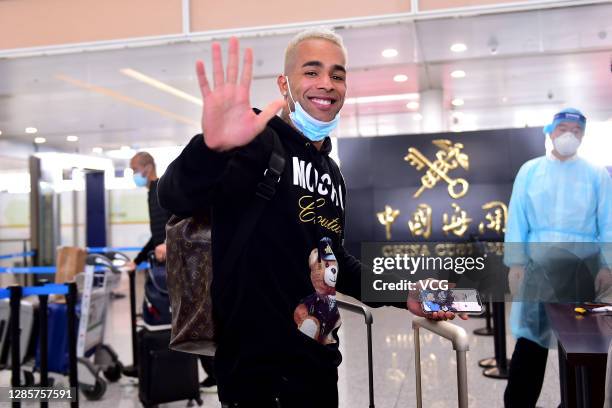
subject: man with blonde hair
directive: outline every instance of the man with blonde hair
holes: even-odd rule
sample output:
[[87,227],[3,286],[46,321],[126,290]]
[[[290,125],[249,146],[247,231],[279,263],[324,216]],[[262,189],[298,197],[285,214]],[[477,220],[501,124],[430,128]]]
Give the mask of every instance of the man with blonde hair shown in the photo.
[[[283,98],[272,102],[260,112],[252,110],[249,100],[253,56],[250,49],[245,50],[243,70],[239,78],[238,41],[230,38],[227,72],[224,76],[220,45],[212,44],[213,90],[208,83],[203,62],[195,63],[204,103],[202,121],[203,135],[195,136],[161,179],[159,193],[161,204],[176,215],[189,216],[208,206],[212,207],[213,271],[212,299],[217,343],[215,366],[219,395],[223,407],[319,407],[338,407],[337,368],[341,361],[337,333],[340,321],[334,290],[359,298],[361,291],[361,263],[343,249],[346,186],[337,165],[329,156],[331,145],[329,135],[337,125],[346,94],[346,51],[339,36],[329,30],[317,29],[298,34],[287,47],[283,74],[278,76],[277,85]],[[439,312],[431,316],[440,319],[453,318],[454,314]],[[420,312],[419,305],[410,301],[409,310]],[[242,240],[238,250],[231,253],[237,240]],[[234,268],[226,268],[228,258],[233,260]],[[251,231],[244,231],[245,225],[251,225]],[[262,208],[256,216],[252,209]],[[282,109],[280,118],[274,115]]]

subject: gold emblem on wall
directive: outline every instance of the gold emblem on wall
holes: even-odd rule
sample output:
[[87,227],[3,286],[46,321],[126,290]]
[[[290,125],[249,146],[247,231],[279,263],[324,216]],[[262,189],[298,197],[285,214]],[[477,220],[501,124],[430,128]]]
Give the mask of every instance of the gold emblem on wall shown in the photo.
[[490,201],[492,202],[485,203],[482,207],[483,210],[493,210],[486,213],[485,218],[488,222],[486,223],[482,221],[479,225],[479,232],[484,235],[485,229],[495,231],[499,235],[506,232],[506,228],[508,209],[505,203],[498,201]]
[[421,236],[426,239],[430,238],[432,226],[432,209],[429,205],[425,204],[419,204],[416,211],[412,214],[412,219],[408,221],[408,225],[412,235],[415,236]]
[[378,212],[377,215],[378,220],[381,224],[385,226],[386,238],[388,241],[391,240],[391,227],[400,213],[400,211],[392,209],[389,205],[385,205],[385,210],[382,212]]
[[446,213],[443,214],[443,226],[442,228],[445,235],[447,235],[451,232],[458,236],[462,236],[467,230],[472,219],[467,217],[467,212],[461,209],[459,205],[455,203],[451,203],[452,207],[454,208],[455,212],[450,216]]
[[461,151],[464,147],[462,143],[454,143],[447,139],[436,139],[431,142],[440,149],[436,154],[436,159],[431,161],[421,153],[418,149],[411,147],[408,149],[408,153],[403,159],[420,171],[427,167],[426,173],[421,177],[422,185],[412,197],[418,198],[425,189],[430,189],[434,187],[440,179],[444,180],[448,185],[447,189],[450,196],[455,199],[463,197],[468,192],[469,184],[465,179],[459,178],[453,179],[448,175],[449,171],[453,170],[460,166],[465,170],[469,169],[469,156]]

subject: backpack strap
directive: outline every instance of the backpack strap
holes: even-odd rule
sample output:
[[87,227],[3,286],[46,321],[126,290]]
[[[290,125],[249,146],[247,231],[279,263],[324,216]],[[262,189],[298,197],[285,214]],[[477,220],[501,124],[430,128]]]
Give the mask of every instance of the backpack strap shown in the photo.
[[[274,195],[276,191],[276,186],[279,182],[285,166],[284,150],[281,143],[278,135],[275,131],[271,129],[273,134],[273,141],[274,143],[272,152],[269,160],[268,167],[263,174],[263,180],[259,182],[257,187],[256,196],[268,202]],[[255,200],[259,203],[261,200]]]
[[273,133],[273,149],[268,162],[268,166],[264,171],[262,180],[258,183],[255,198],[251,206],[247,209],[242,217],[237,230],[224,257],[222,264],[222,271],[233,271],[237,260],[244,249],[254,230],[268,202],[272,199],[276,192],[276,188],[280,180],[285,167],[285,152],[278,135],[272,128],[267,129]]

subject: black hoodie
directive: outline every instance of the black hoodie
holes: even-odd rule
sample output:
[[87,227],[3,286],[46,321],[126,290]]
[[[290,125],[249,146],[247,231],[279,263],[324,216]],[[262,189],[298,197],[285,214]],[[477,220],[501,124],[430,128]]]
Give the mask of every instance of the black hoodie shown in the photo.
[[[337,165],[330,157],[331,140],[327,137],[318,151],[308,139],[278,117],[273,117],[265,130],[246,146],[224,153],[212,151],[205,145],[202,134],[195,136],[160,179],[158,190],[160,204],[174,214],[188,216],[211,206],[213,217],[212,235],[213,261],[213,307],[217,321],[217,348],[215,366],[221,400],[235,399],[237,395],[253,398],[276,395],[283,381],[316,383],[320,381],[335,384],[341,359],[336,334],[340,321],[335,302],[335,290],[359,298],[361,264],[344,250],[342,243],[344,234],[345,184]],[[261,181],[273,147],[272,129],[278,134],[285,152],[285,167],[275,195],[265,208],[233,271],[220,270],[221,262],[246,210],[253,202],[257,184]]]

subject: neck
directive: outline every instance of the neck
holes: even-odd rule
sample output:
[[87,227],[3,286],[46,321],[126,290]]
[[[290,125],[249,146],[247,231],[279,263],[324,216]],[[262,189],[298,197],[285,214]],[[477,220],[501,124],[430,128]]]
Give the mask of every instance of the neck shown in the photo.
[[[289,115],[290,114],[288,108],[284,108],[281,114],[281,118],[288,124],[297,131],[301,133],[296,127],[293,122],[290,118]],[[323,141],[320,141],[316,142],[311,142],[314,147],[318,150],[320,151],[321,147],[322,147]]]
[[559,153],[555,148],[554,150],[553,148],[552,153],[557,159],[561,161],[565,161],[570,159],[575,156],[574,155],[570,156],[564,156]]
[[147,184],[147,188],[150,188],[152,182],[157,180],[158,179],[155,172],[148,178]]

